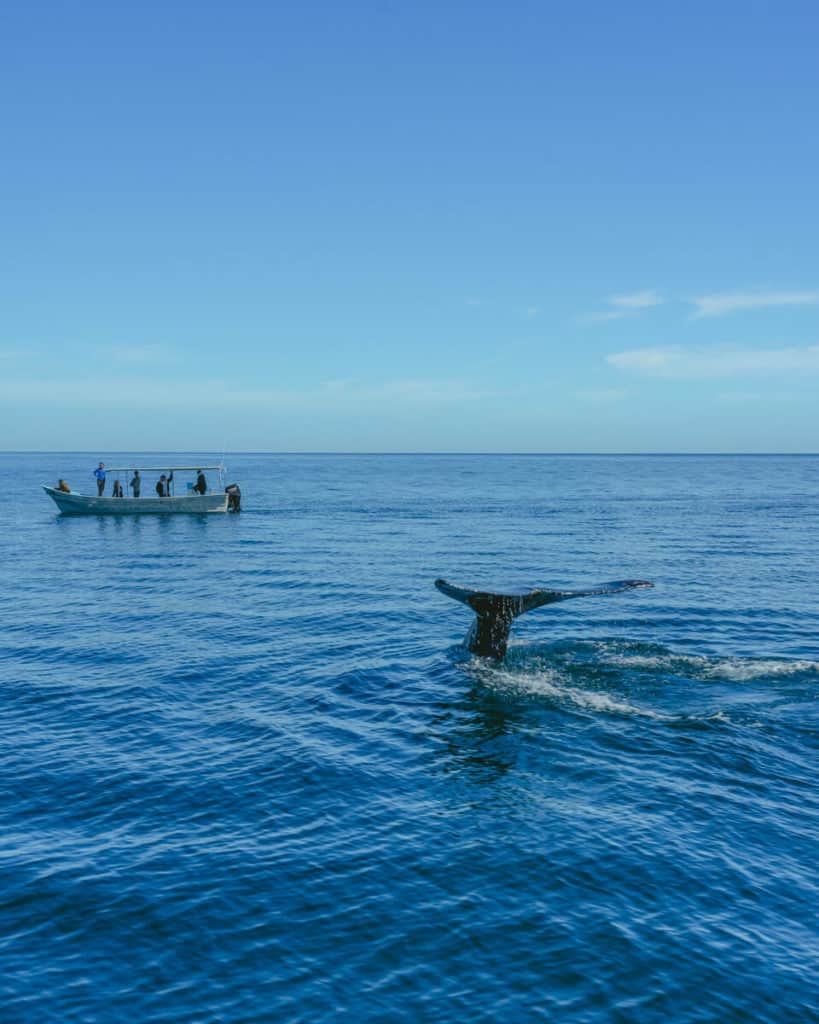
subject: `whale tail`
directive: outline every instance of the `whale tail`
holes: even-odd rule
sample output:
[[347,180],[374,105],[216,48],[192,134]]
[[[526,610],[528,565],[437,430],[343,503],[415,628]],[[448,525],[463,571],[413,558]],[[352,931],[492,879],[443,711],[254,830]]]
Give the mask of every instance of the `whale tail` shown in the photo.
[[637,588],[654,586],[650,582],[639,580],[627,580],[602,583],[587,589],[571,590],[538,589],[500,592],[478,590],[458,587],[443,579],[436,579],[434,585],[442,593],[469,606],[474,611],[476,616],[466,640],[466,645],[471,652],[478,655],[500,659],[506,652],[511,625],[515,618],[540,606],[579,597],[609,595]]

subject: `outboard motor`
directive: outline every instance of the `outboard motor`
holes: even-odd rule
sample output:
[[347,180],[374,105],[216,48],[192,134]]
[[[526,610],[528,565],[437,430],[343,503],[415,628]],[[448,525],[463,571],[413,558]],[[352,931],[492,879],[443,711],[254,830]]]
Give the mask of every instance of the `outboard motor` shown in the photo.
[[241,493],[239,485],[235,483],[229,485],[225,488],[225,492],[228,496],[228,511],[238,513],[241,509]]

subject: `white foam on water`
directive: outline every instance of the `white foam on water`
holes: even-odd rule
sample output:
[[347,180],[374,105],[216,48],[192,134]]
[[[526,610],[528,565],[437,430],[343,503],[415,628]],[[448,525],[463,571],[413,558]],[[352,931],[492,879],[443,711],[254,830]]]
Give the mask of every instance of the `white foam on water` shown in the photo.
[[598,691],[587,691],[575,688],[566,688],[565,693],[577,705],[597,711],[630,715],[658,720],[668,720],[675,717],[645,708],[641,708],[623,701],[615,699],[606,693]]
[[783,660],[725,659],[710,664],[706,670],[706,674],[711,677],[742,681],[768,676],[786,676],[808,672],[819,672],[819,663],[806,660],[791,661]]
[[495,689],[513,690],[569,702],[584,709],[598,712],[628,715],[666,721],[674,717],[648,709],[638,707],[604,692],[593,690],[587,690],[566,684],[566,677],[556,668],[542,668],[532,672],[513,672],[503,668],[481,664],[475,666],[482,684]]
[[627,669],[674,672],[678,674],[688,672],[701,678],[725,679],[739,682],[769,676],[781,677],[809,672],[819,672],[819,662],[808,660],[764,659],[732,657],[724,658],[685,654],[668,651],[654,654],[629,653],[617,650],[611,650],[606,643],[596,644],[601,656],[600,662]]
[[[591,661],[584,659],[573,663],[571,655],[559,654],[559,665],[548,664],[548,659],[540,656],[528,664],[499,665],[475,657],[470,663],[470,671],[481,684],[489,689],[544,697],[591,712],[621,715],[670,722],[692,716],[663,712],[633,704],[619,695],[576,685],[577,680],[567,672],[568,666],[598,668],[608,666],[627,671],[632,670],[688,676],[691,680],[724,680],[736,682],[819,672],[819,662],[805,660],[765,659],[732,657],[722,658],[663,651],[652,653],[631,653],[620,644],[597,642],[593,645],[596,655]],[[700,721],[730,725],[737,724],[722,710],[705,715],[695,715]]]
[[673,654],[651,655],[636,655],[614,654],[606,657],[606,663],[613,664],[619,667],[637,669],[655,670],[662,669],[666,670],[679,665],[690,665],[699,667],[705,663],[706,659],[699,657]]

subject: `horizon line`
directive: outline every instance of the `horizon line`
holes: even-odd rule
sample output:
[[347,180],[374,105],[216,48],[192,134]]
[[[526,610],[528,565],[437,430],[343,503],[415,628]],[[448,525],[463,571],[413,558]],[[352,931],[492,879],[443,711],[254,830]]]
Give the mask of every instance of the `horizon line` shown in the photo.
[[[382,456],[386,457],[407,456],[445,457],[450,456],[472,457],[485,456],[520,457],[577,457],[581,456],[610,457],[637,456],[635,457],[819,457],[819,451],[640,451],[463,451],[454,450],[438,451],[411,450],[379,451],[357,450],[289,450],[283,451],[254,449],[225,451],[223,457],[234,455],[305,456],[311,455],[334,456]],[[80,449],[0,449],[0,455],[86,455],[100,458],[100,450]],[[126,449],[113,448],[101,450],[117,454],[174,455],[178,454],[213,455],[212,450],[180,449]]]

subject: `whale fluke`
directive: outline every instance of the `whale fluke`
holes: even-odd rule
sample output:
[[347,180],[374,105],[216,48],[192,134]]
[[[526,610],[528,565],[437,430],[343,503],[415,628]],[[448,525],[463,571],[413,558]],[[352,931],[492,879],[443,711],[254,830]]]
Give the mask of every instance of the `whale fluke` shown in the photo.
[[434,585],[442,593],[469,606],[477,614],[466,640],[466,645],[471,652],[479,655],[501,659],[506,652],[511,624],[516,617],[541,606],[578,597],[609,595],[637,588],[652,587],[652,583],[640,580],[625,580],[602,583],[587,589],[569,590],[538,589],[500,592],[478,590],[458,587],[443,579],[436,579]]

